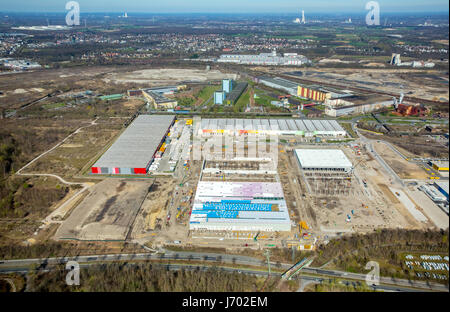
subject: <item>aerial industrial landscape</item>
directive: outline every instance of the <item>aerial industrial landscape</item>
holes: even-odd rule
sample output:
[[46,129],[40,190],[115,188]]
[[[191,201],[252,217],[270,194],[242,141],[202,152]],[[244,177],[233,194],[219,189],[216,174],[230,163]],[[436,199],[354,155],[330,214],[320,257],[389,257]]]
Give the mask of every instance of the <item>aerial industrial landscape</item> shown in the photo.
[[[80,24],[67,25],[66,12],[34,14],[3,10],[0,17],[0,292],[361,292],[448,292],[449,278],[449,119],[448,11],[440,13],[383,14],[379,25],[369,25],[366,19],[367,12],[331,15],[313,13],[300,8],[288,14],[170,14],[122,12],[118,13],[84,12],[82,0]],[[79,283],[69,284],[65,276],[74,262],[80,271]],[[369,263],[376,263],[378,278],[368,283]]]

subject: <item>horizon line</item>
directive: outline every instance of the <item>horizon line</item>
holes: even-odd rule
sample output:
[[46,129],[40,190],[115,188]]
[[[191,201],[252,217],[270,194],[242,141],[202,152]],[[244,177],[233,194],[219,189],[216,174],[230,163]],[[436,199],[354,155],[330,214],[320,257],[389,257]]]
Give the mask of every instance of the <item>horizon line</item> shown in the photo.
[[[90,14],[94,13],[101,14],[116,14],[125,13],[138,14],[209,14],[240,15],[262,15],[260,14],[279,15],[281,14],[286,15],[295,15],[292,11],[288,12],[166,12],[168,11],[155,12],[147,11],[149,12],[135,11],[86,11],[84,12],[79,12],[82,14]],[[432,14],[448,15],[450,11],[444,11],[440,10],[438,11],[405,11],[401,12],[397,11],[384,11],[380,14]],[[4,11],[0,10],[0,13],[31,13],[35,14],[46,13],[54,13],[67,14],[68,11],[28,11],[6,10]],[[309,11],[308,14],[327,15],[354,14],[363,12],[367,12],[364,9],[359,11],[339,11],[327,13],[321,12]]]

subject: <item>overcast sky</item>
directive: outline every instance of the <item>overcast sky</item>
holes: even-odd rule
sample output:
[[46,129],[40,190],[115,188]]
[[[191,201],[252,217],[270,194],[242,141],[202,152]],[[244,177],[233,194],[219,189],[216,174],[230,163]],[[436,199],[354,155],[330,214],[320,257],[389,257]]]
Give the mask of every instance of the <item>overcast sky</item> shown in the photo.
[[[307,1],[299,0],[78,0],[82,12],[115,12],[170,13],[291,13],[302,10],[318,13],[364,12],[367,0],[311,0]],[[379,0],[381,12],[443,12],[447,13],[449,9],[448,0]],[[67,0],[0,0],[0,11],[41,12],[64,12]]]

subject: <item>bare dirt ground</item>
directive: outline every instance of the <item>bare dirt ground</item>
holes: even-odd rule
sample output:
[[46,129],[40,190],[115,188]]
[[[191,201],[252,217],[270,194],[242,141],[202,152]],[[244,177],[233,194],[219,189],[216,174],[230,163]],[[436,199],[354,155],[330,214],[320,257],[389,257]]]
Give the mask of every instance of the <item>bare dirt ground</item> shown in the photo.
[[138,215],[133,232],[136,237],[146,233],[160,229],[167,217],[168,209],[174,194],[175,184],[175,180],[168,178],[170,179],[157,179],[150,190],[150,191],[146,198],[142,207],[142,212]]
[[[121,67],[105,66],[84,66],[80,67],[55,69],[49,69],[0,75],[0,90],[3,94],[0,104],[0,109],[16,109],[23,105],[38,99],[46,95],[55,91],[67,92],[93,90],[105,94],[122,93],[129,89],[141,87],[143,85],[148,86],[148,82],[144,80],[136,79],[137,84],[123,81],[119,84],[110,84],[111,79],[102,80],[110,74],[114,76],[128,75],[123,73],[127,73],[132,76],[133,71],[143,68],[136,66],[125,66]],[[225,78],[228,76],[213,72],[209,77],[206,71],[199,71],[198,76],[205,80],[211,77],[217,79]],[[173,84],[173,80],[168,76],[163,84]],[[194,69],[191,74],[193,81],[197,75]],[[183,73],[175,69],[174,72],[178,72],[179,77],[183,77]],[[148,79],[159,79],[158,77],[154,78],[149,77]],[[152,69],[150,71],[160,71]]]
[[[314,191],[315,183],[319,183],[320,194],[315,192],[310,196],[304,185],[305,178],[301,176],[295,156],[292,152],[287,154],[288,159],[280,153],[280,160],[289,165],[288,171],[284,171],[284,165],[280,163],[280,174],[283,185],[286,185],[285,194],[288,203],[298,202],[299,212],[301,219],[307,222],[313,232],[319,235],[332,235],[339,232],[359,232],[366,233],[378,228],[420,228],[424,225],[418,223],[392,194],[387,187],[389,183],[378,171],[376,161],[367,156],[358,156],[350,147],[345,147],[343,151],[353,164],[360,163],[350,181],[345,180],[348,185],[346,192],[329,187],[331,182],[311,180],[308,176],[308,182]],[[351,215],[351,221],[347,222],[347,215]],[[328,188],[327,195],[321,193]],[[366,188],[362,181],[368,182]],[[296,176],[288,177],[296,172]],[[283,178],[283,172],[287,174]],[[298,189],[300,193],[296,195]]]
[[[418,186],[409,186],[407,193],[415,203],[419,205],[428,218],[436,225],[437,229],[447,229],[449,226],[449,216],[428,197],[424,192],[420,190]],[[422,183],[418,184],[422,186]]]
[[63,144],[31,165],[26,172],[39,173],[50,173],[66,177],[71,177],[75,175],[82,174],[81,169],[91,160],[109,143],[113,141],[122,128],[122,121],[119,119],[106,118],[97,121],[98,125],[86,128],[73,136]]
[[5,95],[2,99],[0,108],[16,108],[23,104],[39,98],[57,90],[71,89],[78,84],[82,87],[82,82],[88,80],[85,86],[90,86],[88,89],[98,84],[97,78],[106,73],[114,71],[115,67],[80,67],[78,68],[41,70],[4,75],[0,75],[0,89]]
[[374,147],[379,154],[398,175],[401,179],[417,179],[422,180],[428,178],[428,174],[421,168],[415,164],[407,161],[402,158],[394,152],[388,147],[383,143],[375,143]]
[[154,180],[142,180],[106,179],[90,189],[90,193],[72,213],[56,232],[55,239],[73,238],[84,240],[125,240],[126,236],[134,221],[136,214],[139,210],[144,199]]
[[[183,245],[192,244],[192,240],[189,236],[189,225],[190,211],[192,207],[192,201],[200,175],[201,162],[196,161],[191,163],[189,170],[186,170],[183,164],[179,164],[175,172],[175,176],[168,178],[158,177],[148,195],[137,218],[131,235],[133,239],[150,244],[164,244],[168,242],[181,241]],[[170,219],[167,218],[170,214]]]
[[432,100],[442,100],[448,102],[449,98],[448,81],[448,75],[444,72],[437,70],[422,70],[402,68],[384,69],[363,69],[359,70],[326,68],[326,69],[315,68],[313,69],[302,69],[302,78],[319,82],[326,80],[331,83],[352,85],[356,87],[371,88],[387,92],[403,92],[409,96]]
[[212,80],[219,80],[229,78],[237,79],[235,74],[225,74],[219,71],[215,70],[208,71],[196,69],[186,69],[179,68],[175,69],[149,69],[123,73],[108,74],[104,80],[107,84],[111,82],[118,83],[133,83],[155,85],[172,84],[187,81],[206,82]]

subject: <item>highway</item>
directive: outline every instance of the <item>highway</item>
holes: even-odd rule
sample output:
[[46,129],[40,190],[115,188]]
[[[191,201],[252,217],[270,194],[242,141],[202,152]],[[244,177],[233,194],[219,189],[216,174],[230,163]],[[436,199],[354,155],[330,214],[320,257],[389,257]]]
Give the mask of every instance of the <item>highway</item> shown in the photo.
[[[91,256],[63,257],[56,258],[38,259],[0,260],[0,273],[3,269],[16,268],[25,268],[32,265],[39,265],[43,267],[50,265],[63,264],[69,261],[75,261],[81,263],[97,263],[119,261],[134,261],[157,260],[179,260],[202,261],[209,261],[229,263],[240,265],[250,265],[261,266],[263,260],[244,256],[208,253],[182,252],[165,251],[165,252],[152,253],[134,254],[103,255]],[[291,266],[286,264],[282,268],[288,268]]]
[[[326,275],[329,277],[323,277],[303,275],[298,276],[297,279],[302,283],[299,292],[302,292],[307,285],[325,282],[331,278],[339,278],[341,279],[340,283],[347,286],[361,284],[361,279],[365,284],[365,275],[361,274],[350,274],[342,272],[321,270],[319,269],[309,268],[311,269],[304,269],[304,273]],[[435,291],[436,285],[433,289],[429,287],[420,289],[417,289],[415,284],[408,284],[403,286],[399,285],[386,285],[382,278],[382,284],[377,286],[372,286],[372,290],[394,292],[412,292]],[[185,264],[164,264],[156,263],[152,265],[163,267],[168,270],[201,270],[206,271],[212,267],[211,265]],[[245,274],[260,276],[265,276],[269,273],[265,270],[260,270],[240,268],[234,268],[217,266],[218,269],[227,272],[231,273],[235,272]],[[29,267],[25,268],[0,268],[0,273],[15,273],[26,274],[32,268]],[[99,263],[81,263],[79,268],[86,268]],[[281,274],[272,272],[271,276],[279,277]],[[48,272],[49,268],[42,268],[41,272]],[[449,291],[443,285],[441,290],[437,291]],[[136,264],[131,263],[127,263],[126,266],[131,266]],[[350,281],[352,280],[358,280],[358,282]],[[165,259],[169,259],[166,256]]]
[[[303,292],[305,287],[312,284],[318,284],[329,281],[329,278],[315,277],[306,275],[302,275],[297,278],[301,281],[301,286],[297,292]],[[424,292],[421,290],[405,287],[398,286],[382,285],[377,286],[370,286],[373,290],[389,292]],[[352,285],[353,286],[361,285],[361,282],[355,282],[345,280],[347,281],[340,281],[341,284],[348,286]]]
[[[431,283],[427,284],[426,282],[420,281],[411,281],[403,279],[396,279],[388,277],[380,277],[380,281],[383,285],[377,286],[378,288],[381,287],[385,288],[388,284],[390,289],[398,289],[396,288],[409,289],[418,288],[422,290],[437,291],[449,292],[449,288],[441,284]],[[337,278],[343,278],[347,279],[363,281],[365,282],[366,278],[365,274],[352,273],[348,272],[336,271],[313,268],[309,267],[309,268],[302,269],[304,273],[309,273],[327,276],[331,276]]]
[[[265,261],[250,257],[235,255],[208,253],[165,251],[151,254],[129,254],[65,257],[56,258],[36,259],[0,260],[0,273],[26,273],[32,265],[36,265],[45,270],[47,266],[51,265],[64,264],[70,261],[76,261],[83,265],[90,265],[117,261],[128,262],[155,260],[179,260],[198,261],[213,262],[218,265],[221,263],[226,263],[234,265],[245,265],[261,267],[261,271],[253,269],[231,268],[227,268],[227,270],[236,271],[249,271],[259,275],[263,275],[267,274]],[[380,290],[388,290],[413,291],[413,288],[423,291],[435,291],[448,292],[449,288],[441,284],[418,281],[412,281],[401,279],[396,279],[385,277],[381,277],[381,281],[382,285],[378,286]],[[365,282],[366,274],[361,274],[308,267],[302,270],[302,273],[313,274],[318,275],[322,278],[338,278],[354,280]],[[279,268],[285,270],[291,268],[293,264],[288,264],[282,263]],[[178,264],[169,264],[172,266],[197,267],[200,265]],[[276,266],[276,263],[271,262],[271,265]]]

